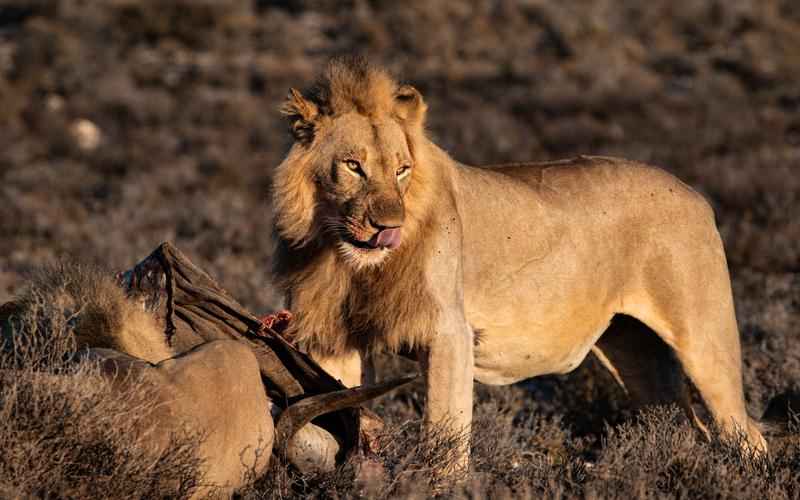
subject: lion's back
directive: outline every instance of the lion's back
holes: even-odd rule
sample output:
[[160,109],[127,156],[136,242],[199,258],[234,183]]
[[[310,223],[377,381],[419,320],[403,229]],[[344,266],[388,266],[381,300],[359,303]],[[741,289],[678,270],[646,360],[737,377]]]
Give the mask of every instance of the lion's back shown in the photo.
[[[621,210],[628,214],[651,210],[657,207],[663,212],[672,214],[681,213],[693,219],[708,221],[714,219],[712,207],[704,197],[674,175],[661,168],[636,161],[612,157],[596,156],[580,156],[562,160],[489,166],[483,168],[523,182],[533,189],[543,198],[556,204],[581,205],[597,208],[606,207],[613,213]],[[656,214],[649,213],[650,218]]]

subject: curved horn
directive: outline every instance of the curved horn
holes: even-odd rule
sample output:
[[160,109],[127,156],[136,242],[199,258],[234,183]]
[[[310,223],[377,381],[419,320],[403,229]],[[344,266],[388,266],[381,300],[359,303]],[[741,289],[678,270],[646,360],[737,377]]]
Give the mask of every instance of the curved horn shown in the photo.
[[396,388],[407,384],[416,379],[418,375],[391,380],[370,386],[363,386],[320,394],[306,398],[290,406],[279,415],[276,427],[275,441],[282,458],[286,458],[286,447],[291,439],[298,430],[318,416],[328,413],[357,405],[380,396]]

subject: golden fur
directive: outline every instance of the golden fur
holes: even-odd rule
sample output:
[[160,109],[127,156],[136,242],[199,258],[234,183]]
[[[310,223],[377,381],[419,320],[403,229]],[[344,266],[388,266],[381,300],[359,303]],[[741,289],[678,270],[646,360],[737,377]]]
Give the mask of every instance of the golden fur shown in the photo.
[[[476,168],[459,164],[424,136],[425,104],[416,89],[395,83],[386,73],[357,58],[334,60],[310,92],[291,91],[282,111],[289,117],[295,143],[273,175],[273,202],[277,248],[273,272],[295,317],[290,331],[316,356],[330,360],[348,383],[358,383],[359,368],[351,362],[377,348],[415,351],[427,376],[426,423],[446,423],[459,433],[471,423],[473,379],[490,384],[506,384],[541,374],[570,372],[592,349],[630,391],[645,401],[677,401],[691,411],[683,385],[682,369],[695,384],[718,423],[726,431],[744,430],[753,448],[767,449],[756,424],[747,417],[742,388],[740,346],[725,255],[710,207],[703,198],[674,177],[653,167],[615,158],[585,157],[556,162]],[[371,244],[376,237],[401,230],[402,244],[388,248]],[[651,348],[641,349],[649,335],[660,338]],[[465,444],[459,465],[465,465],[468,448]],[[411,168],[410,180],[400,174]]]
[[[413,348],[422,345],[433,331],[437,309],[423,283],[412,279],[422,273],[427,252],[426,233],[432,231],[430,214],[434,211],[434,195],[446,181],[441,172],[433,171],[425,160],[417,155],[405,199],[404,244],[379,267],[366,266],[353,273],[352,258],[331,242],[321,223],[320,203],[315,194],[314,176],[328,164],[314,165],[315,154],[330,145],[308,146],[310,134],[323,134],[333,118],[354,112],[378,121],[392,119],[400,121],[411,155],[422,153],[424,105],[415,90],[396,84],[385,71],[356,58],[334,61],[304,99],[294,88],[281,111],[290,118],[297,142],[283,162],[276,168],[273,178],[273,205],[277,238],[277,250],[274,269],[278,284],[286,291],[291,290],[291,308],[296,313],[288,334],[294,335],[312,351],[326,356],[339,355],[351,348],[367,349],[386,348],[396,353],[402,346]],[[419,99],[418,109],[410,109],[414,101]],[[352,265],[342,266],[342,256]]]
[[172,357],[173,353],[168,344],[163,328],[159,327],[153,315],[145,311],[141,305],[128,298],[107,272],[88,265],[62,263],[38,271],[32,278],[28,287],[15,301],[20,315],[33,315],[38,321],[52,321],[47,315],[62,315],[74,334],[78,348],[107,348],[116,350],[153,363]]

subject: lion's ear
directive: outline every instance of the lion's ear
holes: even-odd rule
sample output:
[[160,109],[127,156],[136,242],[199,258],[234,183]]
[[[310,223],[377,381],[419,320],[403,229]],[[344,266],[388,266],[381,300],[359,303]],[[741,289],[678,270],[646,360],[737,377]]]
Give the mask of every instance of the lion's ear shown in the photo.
[[424,101],[421,94],[417,89],[410,85],[401,85],[394,94],[395,104],[395,115],[403,121],[417,125],[422,125],[424,122],[427,106]]
[[319,114],[319,110],[316,104],[307,99],[296,89],[290,88],[287,98],[280,109],[281,113],[288,117],[291,132],[295,139],[302,142],[310,141],[314,134],[315,124],[317,118]]

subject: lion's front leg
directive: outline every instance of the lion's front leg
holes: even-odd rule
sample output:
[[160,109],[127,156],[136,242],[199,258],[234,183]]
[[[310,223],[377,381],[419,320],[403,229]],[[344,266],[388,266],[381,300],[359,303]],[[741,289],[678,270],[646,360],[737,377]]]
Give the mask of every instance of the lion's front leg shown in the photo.
[[466,470],[469,464],[470,436],[473,405],[473,348],[472,331],[464,318],[453,318],[442,323],[441,328],[428,346],[420,354],[421,366],[426,379],[427,404],[424,419],[426,432],[436,428],[443,429],[459,439],[451,469],[445,472],[452,473]]
[[362,384],[362,357],[358,350],[353,349],[339,356],[324,356],[312,354],[312,357],[322,368],[347,387],[354,387]]

